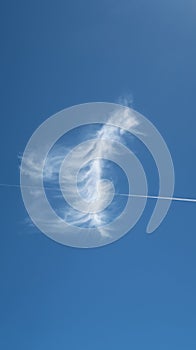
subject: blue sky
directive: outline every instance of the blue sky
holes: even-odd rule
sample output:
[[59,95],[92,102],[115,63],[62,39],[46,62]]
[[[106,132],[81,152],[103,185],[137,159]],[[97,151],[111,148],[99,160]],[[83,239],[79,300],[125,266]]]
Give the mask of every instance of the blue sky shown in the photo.
[[[80,103],[96,101],[116,102],[120,96],[131,93],[133,97],[133,107],[152,121],[164,137],[170,149],[175,167],[176,179],[175,196],[196,197],[195,181],[196,169],[194,156],[196,148],[195,131],[196,47],[195,43],[196,27],[196,5],[194,0],[162,1],[158,0],[112,1],[18,1],[4,2],[0,4],[1,50],[1,160],[2,164],[0,177],[2,183],[19,184],[18,155],[22,153],[31,134],[45,119],[63,108]],[[195,203],[173,203],[168,215],[157,231],[151,235],[145,235],[146,226],[155,203],[150,201],[140,221],[132,231],[115,243],[101,248],[85,250],[71,248],[59,245],[25,223],[26,213],[21,197],[20,190],[1,187],[0,300],[0,344],[3,349],[71,349],[161,349],[195,349],[196,305],[195,301],[196,287],[196,268]],[[150,164],[145,159],[152,191],[157,192],[157,186],[153,187]]]

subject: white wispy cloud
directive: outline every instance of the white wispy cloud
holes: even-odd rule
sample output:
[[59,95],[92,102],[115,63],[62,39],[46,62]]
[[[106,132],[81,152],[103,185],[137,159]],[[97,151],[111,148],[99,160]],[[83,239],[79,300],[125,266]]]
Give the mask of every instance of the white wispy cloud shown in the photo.
[[[125,107],[119,115],[119,111],[111,116],[106,124],[101,127],[88,147],[82,149],[82,144],[77,147],[77,152],[72,153],[71,163],[66,167],[66,171],[62,181],[65,185],[64,192],[77,208],[78,199],[78,192],[85,201],[88,209],[86,212],[78,211],[67,205],[65,210],[64,207],[57,210],[61,212],[63,219],[71,225],[81,226],[86,225],[98,228],[102,236],[110,234],[104,230],[104,226],[102,226],[106,219],[104,211],[99,211],[110,201],[111,191],[111,184],[107,181],[103,181],[104,176],[103,169],[103,158],[110,158],[110,154],[116,152],[116,142],[124,143],[123,135],[126,131],[130,131],[137,128],[139,124],[135,116],[130,114],[130,109]],[[49,153],[45,164],[41,164],[36,161],[37,157],[33,154],[29,154],[27,159],[23,159],[23,170],[24,174],[34,179],[38,178],[43,175],[46,182],[51,188],[58,186],[59,176],[59,170],[65,156],[69,153],[69,149],[62,147],[57,147],[54,152]],[[81,163],[81,150],[82,152],[82,160],[85,165],[78,175],[78,191],[75,190],[75,175],[79,169],[77,165]],[[46,224],[59,228],[61,224],[61,219],[55,222],[51,222],[49,217]],[[32,189],[34,195],[37,199],[39,196],[39,189]],[[117,122],[121,125],[121,129],[111,126]],[[127,105],[131,102],[126,98],[124,98],[123,104]],[[40,169],[44,166],[44,174],[40,173]],[[109,140],[106,145],[102,140]],[[112,212],[108,214],[112,219]],[[58,195],[55,192],[54,196]]]
[[117,99],[117,102],[122,105],[129,107],[132,107],[133,105],[133,103],[134,99],[132,93],[126,93],[128,94],[124,94]]

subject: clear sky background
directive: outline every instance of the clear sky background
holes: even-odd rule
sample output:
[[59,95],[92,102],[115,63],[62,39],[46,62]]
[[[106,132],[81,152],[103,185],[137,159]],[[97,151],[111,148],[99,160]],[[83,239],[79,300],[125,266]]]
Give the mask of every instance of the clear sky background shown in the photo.
[[[31,134],[45,119],[63,108],[80,103],[96,101],[116,102],[120,96],[131,93],[133,97],[133,107],[151,120],[164,137],[172,154],[176,176],[175,196],[196,197],[195,135],[196,121],[195,91],[196,87],[196,5],[195,0],[158,0],[86,1],[37,1],[11,0],[0,3],[1,63],[1,164],[0,183],[19,184],[19,165],[18,156],[22,153]],[[111,245],[96,249],[85,250],[66,247],[54,242],[25,222],[27,216],[19,189],[1,187],[0,191],[1,201],[0,260],[0,347],[5,350],[16,349],[24,350],[83,349],[132,349],[136,350],[145,349],[186,349],[191,350],[196,348],[196,236],[195,223],[196,203],[173,203],[168,215],[157,231],[149,236],[145,231],[154,203],[150,202],[137,226],[120,240]],[[149,172],[149,182],[153,180]]]

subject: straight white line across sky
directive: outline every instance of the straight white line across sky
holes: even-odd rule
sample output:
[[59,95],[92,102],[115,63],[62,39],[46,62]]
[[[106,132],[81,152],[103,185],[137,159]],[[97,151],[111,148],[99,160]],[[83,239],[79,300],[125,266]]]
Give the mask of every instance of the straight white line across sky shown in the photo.
[[[113,195],[120,196],[130,197],[141,198],[155,199],[168,200],[185,202],[189,202],[196,203],[196,199],[194,198],[176,197],[157,196],[151,195],[143,195],[135,194],[117,193],[117,192]],[[12,184],[0,183],[0,187],[15,188],[21,188],[21,186],[20,185]],[[60,188],[48,187],[44,187],[45,189],[50,190],[58,191],[59,189]],[[26,188],[31,188],[36,189],[40,187],[32,186],[22,186]]]

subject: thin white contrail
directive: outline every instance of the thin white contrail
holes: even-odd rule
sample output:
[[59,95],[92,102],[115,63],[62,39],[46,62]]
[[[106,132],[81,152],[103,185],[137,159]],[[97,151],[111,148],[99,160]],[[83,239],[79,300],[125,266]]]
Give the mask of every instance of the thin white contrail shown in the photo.
[[192,198],[176,197],[157,196],[147,195],[128,194],[118,193],[116,193],[116,195],[129,197],[144,198],[155,199],[168,200],[177,201],[192,202],[196,202],[196,199]]
[[[113,195],[120,196],[130,197],[141,198],[155,199],[168,200],[177,201],[188,202],[192,202],[196,203],[196,199],[192,198],[178,197],[169,197],[163,196],[145,195],[131,194],[121,193],[117,193],[117,192]],[[0,183],[0,187],[1,187],[20,188],[21,186],[20,185],[12,184]],[[45,189],[53,191],[60,191],[60,189],[56,188],[48,187],[44,187]],[[36,189],[41,187],[31,186],[24,186],[23,187],[28,188],[32,188]]]

